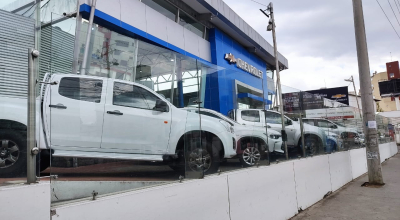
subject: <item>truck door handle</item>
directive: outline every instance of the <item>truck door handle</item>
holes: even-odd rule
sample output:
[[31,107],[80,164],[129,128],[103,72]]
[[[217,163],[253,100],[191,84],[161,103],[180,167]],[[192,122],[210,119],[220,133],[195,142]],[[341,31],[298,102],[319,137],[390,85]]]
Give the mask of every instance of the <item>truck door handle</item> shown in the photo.
[[62,104],[58,104],[56,105],[49,105],[50,108],[65,109],[67,109],[67,107]]
[[107,111],[108,114],[121,115],[123,115],[123,113],[117,110],[113,111]]

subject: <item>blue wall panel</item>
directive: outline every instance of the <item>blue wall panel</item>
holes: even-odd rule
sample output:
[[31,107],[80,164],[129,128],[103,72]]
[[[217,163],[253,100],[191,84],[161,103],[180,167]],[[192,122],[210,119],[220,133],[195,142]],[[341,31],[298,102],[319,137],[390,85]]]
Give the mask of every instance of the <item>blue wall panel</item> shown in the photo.
[[[210,74],[207,78],[207,82],[211,83],[206,92],[205,97],[206,100],[205,105],[206,108],[210,108],[225,114],[230,110],[237,107],[236,104],[237,97],[236,96],[235,79],[249,85],[262,91],[262,79],[240,69],[234,64],[230,64],[225,58],[225,53],[232,53],[237,58],[239,58],[255,67],[263,72],[264,83],[264,87],[267,88],[266,71],[266,63],[255,55],[249,52],[237,42],[216,28],[210,29],[209,38],[211,49],[211,59],[212,63],[221,67],[225,68],[225,70],[221,70],[217,72],[218,77],[216,79],[214,74]],[[213,88],[218,85],[217,90]],[[267,98],[267,91],[264,98]],[[208,91],[210,87],[212,91]]]

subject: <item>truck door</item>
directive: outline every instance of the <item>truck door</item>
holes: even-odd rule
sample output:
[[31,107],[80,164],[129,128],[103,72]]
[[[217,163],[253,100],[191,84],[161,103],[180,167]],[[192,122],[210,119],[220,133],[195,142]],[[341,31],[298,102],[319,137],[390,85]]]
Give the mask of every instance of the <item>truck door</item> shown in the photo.
[[53,148],[65,147],[92,148],[100,148],[104,112],[106,81],[101,78],[94,77],[86,78],[71,75],[67,76],[58,74],[53,76],[52,81],[60,82],[56,85],[49,86],[50,92],[49,102],[45,102],[49,117],[50,131],[50,143]]
[[[282,127],[282,121],[281,116],[279,113],[267,111],[266,114],[265,121],[266,119],[267,126],[268,124],[271,128],[272,129],[281,133]],[[286,125],[285,127],[285,130],[287,134],[288,141],[287,142],[288,145],[296,145],[294,142],[294,138],[296,130],[296,129],[294,124],[290,125]],[[285,116],[285,121],[289,120],[286,117]]]
[[104,125],[101,148],[110,149],[122,150],[140,154],[162,154],[166,152],[168,147],[171,125],[171,109],[167,112],[162,112],[153,110],[157,100],[161,100],[156,95],[144,88],[131,83],[127,83],[110,80],[108,87],[109,91],[105,107]]

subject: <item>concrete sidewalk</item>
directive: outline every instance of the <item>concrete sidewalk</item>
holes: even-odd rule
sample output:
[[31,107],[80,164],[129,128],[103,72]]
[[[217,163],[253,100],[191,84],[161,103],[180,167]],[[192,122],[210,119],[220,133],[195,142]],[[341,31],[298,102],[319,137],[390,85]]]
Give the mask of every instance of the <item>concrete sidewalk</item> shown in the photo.
[[368,219],[381,220],[400,220],[400,154],[398,154],[382,164],[384,183],[386,184],[380,188],[360,187],[363,183],[368,181],[368,176],[365,175],[351,182],[328,197],[317,203],[308,209],[291,218],[293,220],[335,220],[339,219],[344,220],[364,220]]

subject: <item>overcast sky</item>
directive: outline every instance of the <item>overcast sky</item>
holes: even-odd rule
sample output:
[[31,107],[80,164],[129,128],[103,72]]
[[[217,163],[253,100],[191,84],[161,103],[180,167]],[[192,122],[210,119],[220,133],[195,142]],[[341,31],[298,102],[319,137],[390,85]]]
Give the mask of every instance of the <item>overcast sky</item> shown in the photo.
[[[273,2],[277,29],[277,37],[278,51],[284,55],[289,61],[289,69],[281,72],[281,84],[304,90],[318,89],[322,87],[334,87],[350,85],[344,79],[354,76],[357,89],[359,85],[358,68],[356,52],[352,4],[352,0],[323,1],[319,0],[281,0]],[[400,56],[400,40],[379,6],[376,0],[364,0],[363,4],[370,62],[371,73],[375,71],[381,72],[386,70],[385,63],[391,61],[390,51],[395,62]],[[230,7],[272,45],[272,32],[266,32],[267,18],[258,10],[267,8],[250,0],[224,0]],[[378,0],[383,8],[396,30],[400,35],[400,26],[387,0]],[[400,11],[395,3],[400,3],[400,0],[389,0],[400,22]],[[268,6],[270,0],[254,0]],[[352,85],[348,91],[353,91]]]
[[[352,4],[352,0],[279,0],[274,3],[277,34],[278,49],[289,61],[289,69],[282,72],[281,76],[283,85],[305,90],[318,89],[322,87],[329,87],[346,86],[350,83],[343,81],[353,75],[355,79],[357,88],[359,88],[358,71],[355,42]],[[364,0],[363,2],[369,53],[371,73],[375,71],[381,72],[386,70],[384,63],[398,60],[400,56],[400,39],[396,34],[378,4],[376,0]],[[267,8],[251,0],[224,0],[231,8],[268,41],[272,44],[272,33],[266,31],[268,19],[258,10]],[[378,0],[398,33],[400,34],[400,25],[389,5],[388,0]],[[400,22],[400,0],[389,0],[397,17]],[[15,1],[16,0],[0,0],[0,7]],[[254,0],[267,6],[271,0]],[[31,0],[18,0],[18,3],[28,2]],[[354,89],[349,87],[350,92]],[[391,59],[390,52],[393,54]]]

